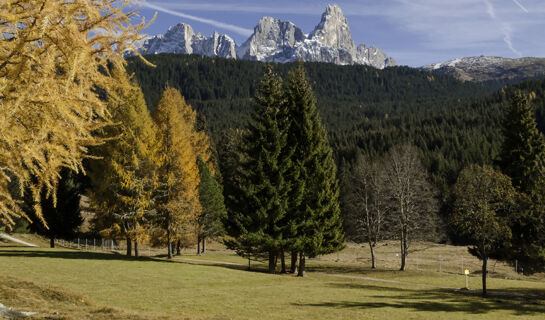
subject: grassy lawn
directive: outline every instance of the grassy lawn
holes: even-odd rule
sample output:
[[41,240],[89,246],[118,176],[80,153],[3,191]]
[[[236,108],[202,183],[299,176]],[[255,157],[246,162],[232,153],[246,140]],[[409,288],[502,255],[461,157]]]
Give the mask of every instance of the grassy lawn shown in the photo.
[[[464,285],[463,277],[455,274],[411,270],[404,273],[392,270],[372,271],[360,265],[323,260],[311,260],[308,276],[304,278],[244,271],[243,267],[214,265],[208,263],[188,262],[178,259],[173,262],[150,258],[129,259],[113,254],[74,251],[66,249],[45,249],[10,247],[0,247],[0,302],[17,310],[41,312],[37,318],[58,319],[185,319],[444,319],[470,319],[543,318],[545,303],[542,296],[545,291],[545,284],[541,281],[519,281],[490,278],[490,288],[498,290],[488,299],[479,298],[478,291],[457,291],[436,288],[428,285],[460,287]],[[246,263],[244,260],[222,251],[212,251],[201,257],[187,256],[192,259],[219,260]],[[402,284],[330,276],[319,272],[330,272],[404,281]],[[479,289],[479,277],[471,277],[470,287]]]

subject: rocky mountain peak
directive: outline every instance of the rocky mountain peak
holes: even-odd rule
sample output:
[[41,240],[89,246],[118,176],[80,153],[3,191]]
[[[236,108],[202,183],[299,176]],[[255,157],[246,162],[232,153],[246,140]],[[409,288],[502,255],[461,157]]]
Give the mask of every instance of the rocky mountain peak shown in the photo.
[[351,33],[348,22],[343,13],[341,8],[337,5],[328,5],[325,12],[322,15],[320,23],[315,27],[314,31],[310,34],[309,39],[318,41],[326,46],[342,49],[354,54],[356,49],[354,41],[352,40]]
[[227,35],[221,35],[214,31],[210,38],[200,33],[195,33],[190,25],[184,23],[180,23],[169,28],[167,32],[163,35],[159,35],[151,38],[145,41],[142,50],[143,54],[173,53],[194,54],[198,54],[212,57],[217,56],[228,58],[236,58],[235,41]]
[[304,41],[305,37],[302,31],[292,23],[288,21],[283,21],[270,17],[263,17],[254,29],[254,33],[246,42],[241,45],[237,51],[238,57],[242,59],[255,60],[261,61],[279,54],[286,50],[290,50],[296,46],[299,42]]
[[373,66],[381,69],[385,67],[396,65],[394,60],[375,47],[368,48],[364,45],[356,46],[352,38],[348,22],[341,9],[338,5],[328,5],[319,23],[308,37],[292,22],[284,21],[271,17],[263,17],[254,28],[254,32],[241,46],[236,48],[233,40],[226,35],[221,35],[215,32],[209,37],[194,32],[189,25],[181,23],[171,27],[165,35],[160,35],[147,40],[144,45],[145,54],[166,52],[195,54],[252,60],[284,63],[294,61],[327,62],[343,65],[360,64]]

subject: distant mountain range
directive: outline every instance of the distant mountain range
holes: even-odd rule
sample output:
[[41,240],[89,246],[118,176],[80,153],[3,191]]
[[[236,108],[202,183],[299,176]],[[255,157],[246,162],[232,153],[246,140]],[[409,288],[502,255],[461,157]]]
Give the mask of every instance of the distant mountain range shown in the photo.
[[[306,34],[293,23],[270,17],[263,17],[256,26],[252,35],[240,46],[229,36],[215,32],[209,37],[195,32],[191,26],[185,23],[180,23],[171,27],[165,34],[146,39],[141,50],[142,54],[176,53],[183,54],[196,54],[211,57],[218,57],[267,62],[277,62],[281,63],[297,61],[333,63],[339,65],[368,65],[380,69],[397,65],[395,60],[376,47],[368,47],[362,44],[357,46],[353,41],[347,19],[338,5],[328,5],[319,23],[310,34]],[[493,80],[507,81],[545,76],[545,58],[522,58],[516,59],[485,56],[458,58],[444,62],[426,65],[418,69],[450,75],[460,80],[479,82]]]
[[234,40],[227,35],[221,35],[215,32],[212,36],[208,37],[194,31],[188,24],[181,23],[171,27],[164,35],[160,35],[147,39],[143,45],[142,54],[172,53],[197,54],[212,57],[234,58],[266,62],[291,62],[296,61],[319,62],[326,62],[341,65],[368,65],[379,69],[397,65],[394,59],[388,56],[377,47],[356,46],[352,39],[348,22],[339,6],[335,5],[328,5],[322,16],[321,21],[309,35],[304,34],[302,30],[289,21],[283,21],[270,17],[265,17],[260,20],[253,33],[242,45],[237,46]]
[[521,58],[515,59],[498,57],[484,56],[472,57],[458,58],[440,63],[431,64],[421,67],[421,69],[431,72],[451,75],[463,81],[473,81],[478,82],[494,80],[528,79],[543,76],[545,76],[545,58]]

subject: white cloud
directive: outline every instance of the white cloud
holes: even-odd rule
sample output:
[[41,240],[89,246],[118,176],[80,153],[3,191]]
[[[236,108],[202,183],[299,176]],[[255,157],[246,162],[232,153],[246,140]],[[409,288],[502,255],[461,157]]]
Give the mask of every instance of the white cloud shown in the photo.
[[173,15],[211,25],[220,28],[232,31],[244,36],[249,37],[253,32],[253,30],[230,24],[225,23],[218,21],[187,14],[177,11],[158,5],[147,2],[143,2],[142,6],[162,12]]

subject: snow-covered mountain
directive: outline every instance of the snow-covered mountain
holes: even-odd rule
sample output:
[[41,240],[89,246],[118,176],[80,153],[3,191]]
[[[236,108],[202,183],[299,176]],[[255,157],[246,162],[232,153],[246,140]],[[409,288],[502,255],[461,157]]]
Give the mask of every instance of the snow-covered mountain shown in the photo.
[[380,69],[389,66],[396,66],[395,60],[389,57],[376,47],[368,48],[364,45],[356,46],[352,39],[348,22],[339,6],[335,5],[329,5],[323,14],[320,22],[311,33],[307,36],[291,22],[283,21],[269,17],[265,17],[261,19],[248,40],[237,49],[237,56],[242,59],[277,62],[305,61],[326,62],[342,65],[360,64],[373,66]]
[[163,35],[158,35],[148,39],[144,42],[142,52],[146,54],[171,53],[196,54],[212,57],[217,56],[227,58],[236,58],[235,43],[233,39],[226,35],[220,35],[215,31],[209,38],[200,33],[195,33],[190,25],[184,23],[180,23],[172,27]]
[[545,58],[520,58],[516,59],[488,56],[479,56],[475,57],[467,57],[454,59],[444,62],[427,65],[420,68],[428,71],[449,74],[463,81],[476,81],[499,80],[521,78],[530,78],[545,75]]
[[362,45],[356,46],[352,39],[348,22],[339,6],[335,5],[328,5],[322,16],[321,21],[309,35],[305,35],[302,30],[289,21],[283,21],[270,17],[263,17],[254,29],[254,33],[239,47],[235,48],[234,40],[225,35],[219,35],[215,32],[212,37],[208,38],[199,33],[197,35],[189,25],[182,23],[170,28],[166,34],[153,37],[147,40],[144,45],[144,54],[163,53],[192,53],[210,56],[216,56],[249,60],[276,62],[310,61],[317,62],[327,62],[342,65],[350,65],[355,64],[370,65],[380,69],[396,65],[395,60],[384,53],[378,48]]

